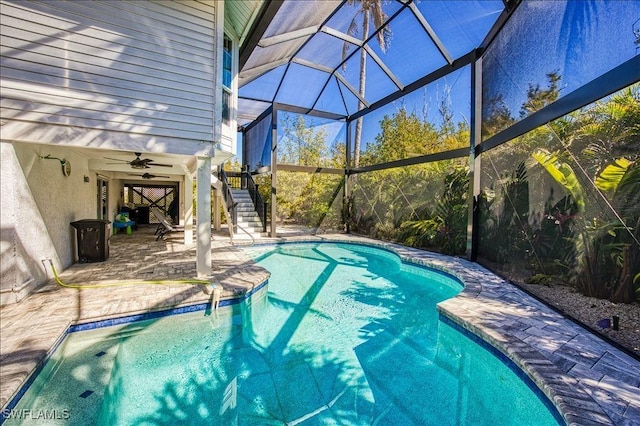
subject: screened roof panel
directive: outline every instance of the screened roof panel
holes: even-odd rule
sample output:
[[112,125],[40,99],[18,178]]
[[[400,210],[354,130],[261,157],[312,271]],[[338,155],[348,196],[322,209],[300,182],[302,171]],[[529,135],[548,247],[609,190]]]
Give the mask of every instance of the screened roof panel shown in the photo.
[[292,0],[285,0],[263,35],[263,39],[294,32],[294,31],[322,24],[342,2],[341,0],[302,1]]
[[[278,93],[276,95],[276,102],[299,106],[305,108],[310,108],[319,96],[329,76],[327,73],[304,66],[298,64],[292,63],[287,70]],[[304,85],[295,84],[303,81]]]
[[249,81],[261,75],[268,69],[270,64],[281,64],[283,60],[287,63],[302,45],[307,40],[298,38],[293,40],[266,47],[267,48],[257,47],[254,52],[248,60],[243,69],[243,78]]
[[254,100],[250,100],[239,98],[238,101],[238,118],[237,116],[238,125],[243,126],[250,124],[256,118],[271,106],[271,102],[259,102]]
[[359,101],[358,97],[349,90],[342,81],[338,81],[338,86],[343,98],[344,103],[346,104],[348,115],[354,114],[358,111],[359,105]]
[[406,9],[394,20],[388,25],[392,36],[392,40],[386,52],[382,52],[378,43],[374,39],[368,43],[369,47],[380,57],[404,86],[433,71],[446,64],[446,60],[440,53],[427,33],[423,30],[418,21],[410,10]]
[[369,30],[366,38],[371,37],[377,28],[374,24],[372,16],[376,15],[376,21],[383,25],[399,10],[403,7],[403,4],[397,1],[371,1],[367,2],[357,1],[352,2],[346,2],[339,11],[331,18],[327,24],[328,27],[335,29],[341,32],[349,34],[361,40],[363,39],[363,2],[382,6],[369,12],[370,19]]
[[[398,88],[382,69],[373,60],[367,53],[366,58],[366,65],[365,94],[364,99],[370,104],[379,99],[398,90]],[[340,68],[339,72],[356,92],[359,92],[360,67],[361,57],[360,50],[345,63],[345,68]]]
[[462,56],[477,47],[482,41],[503,10],[503,2],[499,0],[480,1],[472,0],[450,0],[438,1],[434,0],[426,2],[417,2],[416,6],[429,24],[442,41],[454,59]]
[[343,60],[342,55],[343,46],[345,42],[325,33],[321,32],[312,37],[312,38],[301,50],[297,56],[305,60],[310,61],[329,68],[334,69],[339,66]]
[[239,88],[239,97],[243,97],[263,100],[271,102],[273,98],[286,69],[286,64],[285,64],[267,72],[259,78],[254,80]]
[[[281,4],[265,2],[276,13],[271,21],[256,25],[261,36],[258,42],[253,36],[252,49],[239,74],[240,95],[261,100],[272,100],[275,89],[281,87],[275,98],[277,102],[350,116],[359,110],[361,69],[359,64],[362,49],[366,50],[365,94],[366,106],[377,102],[462,56],[479,46],[504,8],[501,0],[366,0],[343,1],[331,0],[282,0]],[[363,27],[363,4],[373,4],[382,8],[368,10],[370,26],[367,32]],[[376,34],[384,35],[384,47],[380,47],[380,42]],[[366,31],[368,43],[363,46],[363,35]]]
[[346,116],[348,112],[338,85],[337,77],[332,76],[329,80],[326,87],[323,91],[314,108],[315,109],[329,112]]

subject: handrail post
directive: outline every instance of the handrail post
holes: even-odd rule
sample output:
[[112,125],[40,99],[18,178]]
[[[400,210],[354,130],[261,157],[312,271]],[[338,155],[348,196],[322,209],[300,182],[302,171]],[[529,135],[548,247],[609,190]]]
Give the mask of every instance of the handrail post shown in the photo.
[[262,220],[263,228],[263,232],[266,232],[267,230],[267,203],[263,203],[263,222]]
[[241,189],[247,189],[247,175],[248,173],[244,170],[242,170],[240,174],[241,176]]
[[253,184],[253,191],[252,198],[255,206],[257,207],[258,205],[258,199],[259,195],[258,188],[258,184],[255,184],[255,181]]

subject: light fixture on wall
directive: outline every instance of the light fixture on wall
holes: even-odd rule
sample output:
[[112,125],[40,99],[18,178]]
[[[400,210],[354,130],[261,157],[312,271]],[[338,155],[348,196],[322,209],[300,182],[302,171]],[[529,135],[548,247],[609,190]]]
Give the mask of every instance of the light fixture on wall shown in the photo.
[[46,156],[40,156],[40,158],[45,159],[54,159],[60,161],[62,168],[62,172],[64,176],[70,176],[71,172],[71,164],[68,160],[55,157],[52,157],[50,154]]
[[86,176],[84,176],[84,181],[85,183],[89,183],[90,181],[90,180],[89,176],[84,175]]

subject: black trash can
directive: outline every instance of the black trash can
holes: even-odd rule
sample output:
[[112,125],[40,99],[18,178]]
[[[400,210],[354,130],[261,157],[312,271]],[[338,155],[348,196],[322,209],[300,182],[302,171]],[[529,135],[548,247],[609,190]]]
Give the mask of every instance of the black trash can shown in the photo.
[[76,229],[77,239],[77,243],[78,259],[80,263],[95,262],[99,262],[106,261],[109,257],[110,220],[98,219],[84,219],[70,223]]
[[137,219],[137,224],[149,225],[150,221],[150,207],[148,206],[137,206],[136,209]]

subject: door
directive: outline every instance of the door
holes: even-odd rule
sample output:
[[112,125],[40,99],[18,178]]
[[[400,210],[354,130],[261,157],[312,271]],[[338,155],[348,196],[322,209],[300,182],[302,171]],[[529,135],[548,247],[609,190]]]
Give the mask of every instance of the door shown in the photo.
[[108,201],[109,197],[108,186],[108,181],[98,177],[97,182],[97,219],[108,219]]

